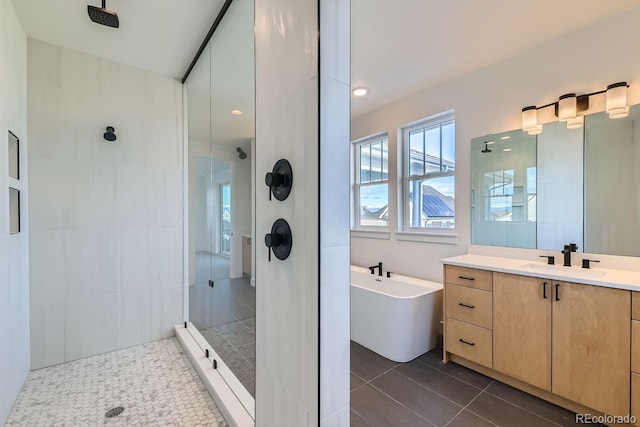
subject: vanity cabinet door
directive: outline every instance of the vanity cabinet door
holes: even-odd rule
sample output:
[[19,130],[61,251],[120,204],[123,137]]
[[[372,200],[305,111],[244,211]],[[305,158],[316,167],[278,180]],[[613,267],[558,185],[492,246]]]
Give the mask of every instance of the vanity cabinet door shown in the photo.
[[493,273],[493,323],[494,369],[498,371],[547,391],[551,391],[551,284],[549,280],[503,273]]
[[[630,391],[630,326],[631,292],[625,290],[553,281],[553,359],[552,392],[571,400],[610,415],[625,415],[629,413]],[[556,296],[556,283],[558,292]]]

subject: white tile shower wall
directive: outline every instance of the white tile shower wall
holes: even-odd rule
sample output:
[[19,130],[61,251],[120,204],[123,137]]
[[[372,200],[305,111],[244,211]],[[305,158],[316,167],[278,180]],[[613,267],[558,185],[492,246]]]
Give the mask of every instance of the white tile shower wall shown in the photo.
[[[256,191],[256,241],[261,241],[277,218],[285,218],[292,227],[293,240],[292,253],[286,261],[268,260],[266,250],[256,249],[257,342],[256,391],[256,424],[262,426],[293,426],[344,425],[349,405],[349,284],[348,198],[349,78],[349,2],[317,0],[258,0],[255,5],[256,49],[256,172],[259,181],[280,157],[291,161],[294,177],[292,193],[286,201],[268,200],[267,192]],[[319,70],[319,55],[326,55],[327,61]],[[318,31],[325,42],[318,45]]]
[[[10,0],[0,0],[0,350],[0,425],[3,425],[20,390],[29,372],[29,255],[28,199],[27,136],[27,38],[20,25]],[[20,180],[9,178],[8,159],[8,129],[20,138]],[[21,226],[20,233],[9,235],[9,186],[20,190]]]
[[[34,143],[29,146],[32,214],[29,220],[31,235],[31,368],[38,368],[171,336],[174,325],[182,320],[182,87],[175,80],[111,61],[30,39],[28,43],[29,127]],[[118,141],[109,144],[101,137],[108,125],[114,126]]]
[[[458,243],[452,245],[399,241],[392,232],[398,228],[396,204],[391,202],[389,215],[392,237],[388,240],[353,237],[351,243],[351,259],[354,264],[363,266],[382,261],[390,271],[436,281],[442,280],[441,258],[482,250],[470,244],[470,140],[474,137],[521,128],[521,107],[533,104],[541,105],[556,99],[561,94],[571,92],[586,93],[603,89],[610,83],[625,80],[630,83],[629,104],[640,103],[640,56],[628,54],[636,50],[636,41],[640,36],[640,8],[542,44],[525,52],[475,72],[454,78],[439,85],[420,91],[370,113],[354,118],[351,124],[352,140],[383,131],[389,131],[389,169],[390,183],[389,200],[397,200],[396,181],[398,163],[395,155],[399,145],[396,130],[402,125],[455,108],[456,120],[456,222]],[[496,249],[490,248],[485,252],[496,254]]]

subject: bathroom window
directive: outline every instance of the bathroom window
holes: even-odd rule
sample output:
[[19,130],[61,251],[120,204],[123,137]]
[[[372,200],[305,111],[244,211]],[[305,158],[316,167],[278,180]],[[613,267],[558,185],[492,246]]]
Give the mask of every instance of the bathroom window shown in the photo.
[[404,149],[403,158],[403,215],[405,231],[434,231],[440,229],[451,230],[455,229],[455,121],[453,112],[446,112],[412,124],[402,128],[403,145]]
[[354,228],[388,227],[388,136],[384,134],[366,138],[353,142],[355,166],[355,173],[353,189],[354,209]]

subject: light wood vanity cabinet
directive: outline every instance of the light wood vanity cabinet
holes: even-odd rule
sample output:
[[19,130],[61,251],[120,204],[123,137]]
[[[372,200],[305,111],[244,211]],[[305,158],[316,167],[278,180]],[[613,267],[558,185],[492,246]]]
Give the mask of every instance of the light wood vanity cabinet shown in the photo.
[[627,414],[629,398],[630,328],[629,318],[630,306],[630,291],[500,273],[494,273],[494,369],[530,384],[591,408],[610,414]]
[[554,282],[554,286],[559,283],[559,301],[556,300],[554,291],[552,314],[553,355],[552,364],[552,392],[568,399],[611,415],[625,415],[629,414],[630,388],[630,327],[631,291],[572,283]]
[[502,273],[494,273],[494,369],[498,371],[547,391],[551,391],[551,286],[548,280]]
[[636,425],[640,425],[640,292],[632,292],[632,306],[631,317],[632,321],[631,358],[631,415],[635,416],[637,421]]
[[[634,308],[638,322],[631,323],[632,302],[631,291],[491,271],[491,291],[487,291],[492,297],[492,325],[481,329],[492,335],[491,364],[472,359],[465,355],[455,341],[461,324],[478,327],[476,318],[462,318],[455,306],[461,292],[457,285],[452,286],[450,265],[445,265],[445,360],[451,355],[471,361],[470,368],[475,363],[489,368],[475,367],[480,371],[572,409],[580,406],[612,415],[640,414],[640,293],[634,296]],[[633,340],[633,347],[637,348],[632,359],[631,335],[639,337]],[[461,270],[456,266],[456,278]],[[579,405],[570,405],[567,401],[574,402]],[[472,293],[468,290],[466,295],[472,297]]]
[[492,292],[492,273],[487,271],[447,265],[445,269],[445,310],[446,314],[445,329],[445,344],[448,350],[453,353],[486,367],[492,368]]

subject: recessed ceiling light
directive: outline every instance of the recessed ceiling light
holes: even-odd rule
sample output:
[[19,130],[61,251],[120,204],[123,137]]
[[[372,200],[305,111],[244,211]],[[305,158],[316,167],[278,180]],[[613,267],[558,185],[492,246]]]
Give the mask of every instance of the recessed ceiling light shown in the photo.
[[365,95],[368,93],[368,89],[364,87],[361,87],[353,89],[352,94],[355,96],[360,97]]
[[503,140],[507,140],[511,138],[511,136],[510,136],[506,135],[508,136],[503,136],[499,139]]
[[240,116],[238,115],[242,115],[244,113],[240,110],[236,109],[232,109],[231,111],[230,109],[230,114]]
[[484,143],[490,145],[496,143],[493,141],[488,141]]
[[506,152],[512,151],[512,148],[504,148],[503,151]]

